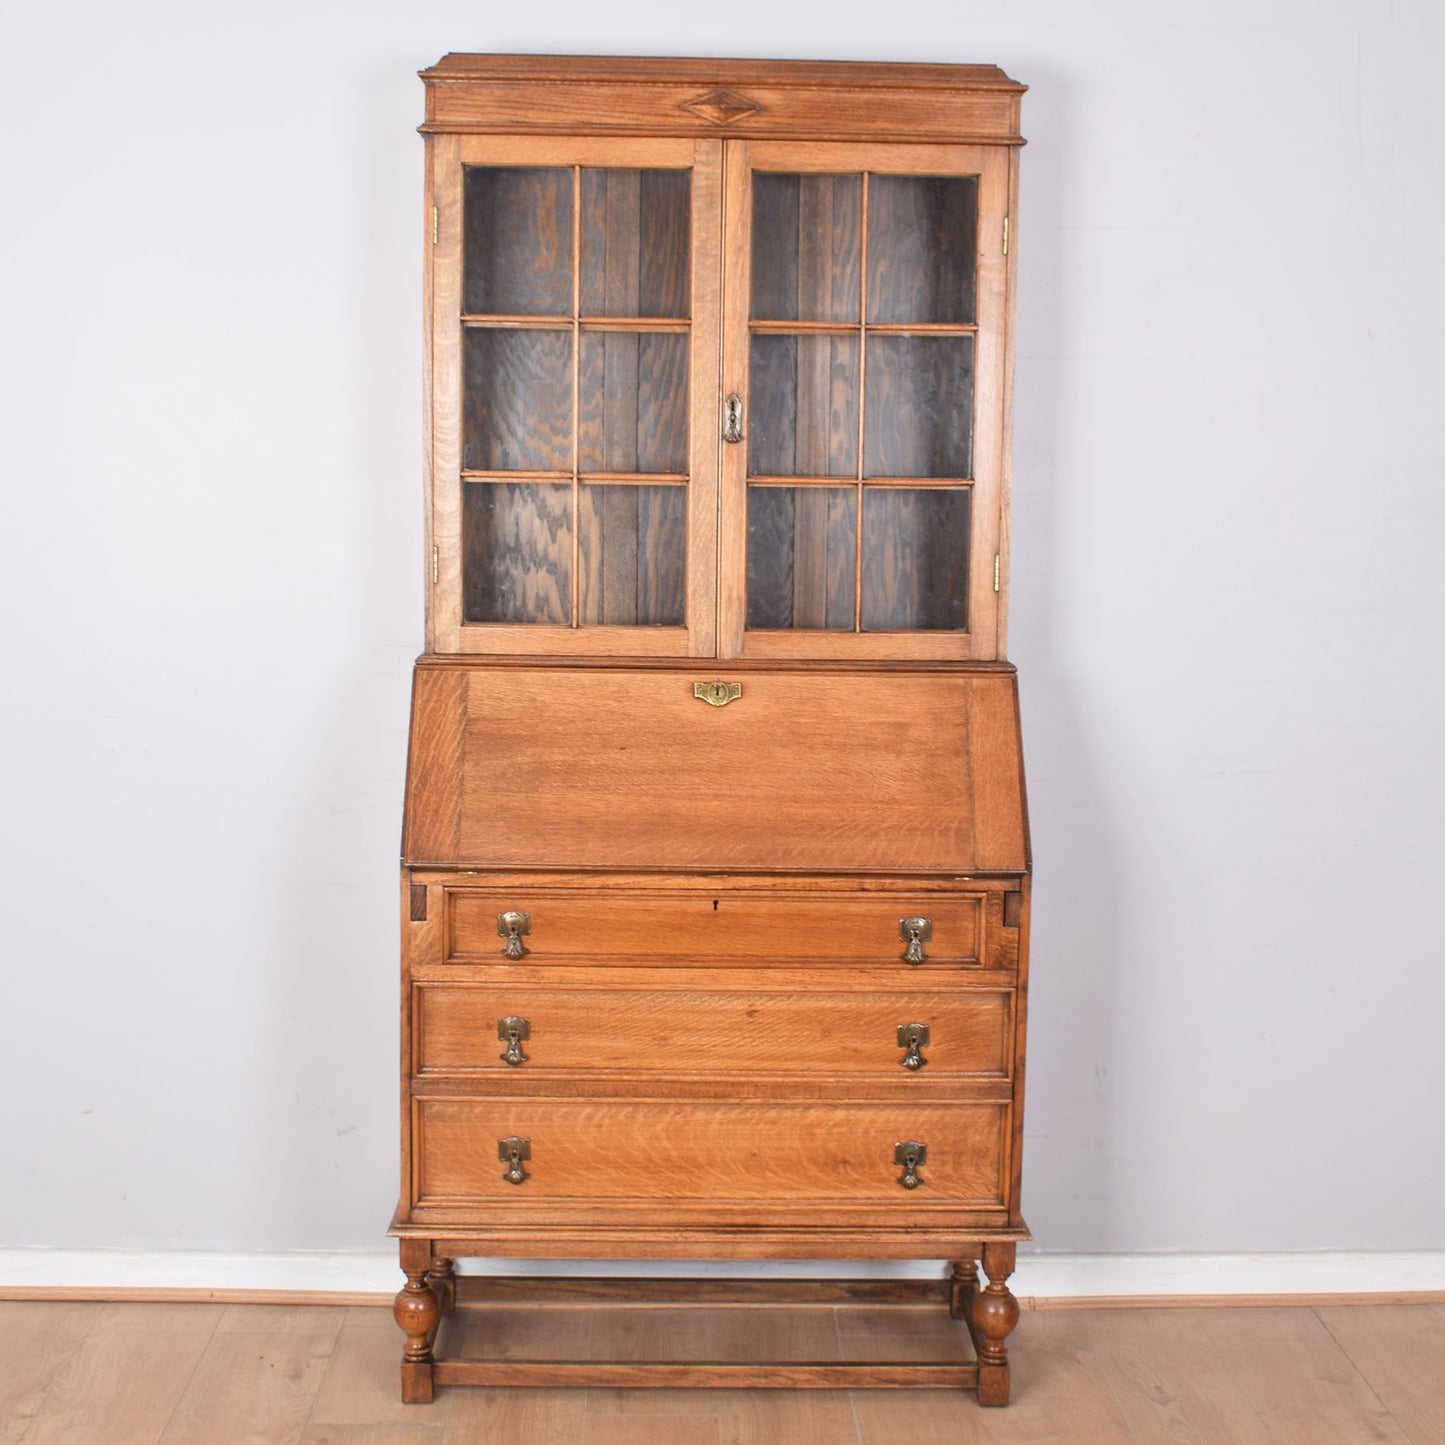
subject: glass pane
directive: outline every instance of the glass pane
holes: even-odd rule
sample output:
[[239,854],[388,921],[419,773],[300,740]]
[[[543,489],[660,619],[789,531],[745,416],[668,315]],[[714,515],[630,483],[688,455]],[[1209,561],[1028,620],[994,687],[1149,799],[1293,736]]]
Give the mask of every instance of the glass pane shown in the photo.
[[572,460],[571,331],[502,329],[474,326],[464,329],[463,469],[470,470],[571,470]]
[[469,167],[464,171],[464,260],[463,311],[469,314],[566,316],[572,313],[573,182],[572,170]]
[[857,440],[858,341],[855,336],[803,335],[754,335],[751,345],[750,399],[745,428],[749,449],[749,475],[788,476],[856,476]]
[[868,321],[884,323],[972,323],[974,319],[977,177],[914,177],[870,175],[868,242]]
[[683,626],[685,618],[686,584],[686,486],[582,485],[579,499],[580,619],[583,624]]
[[582,332],[579,386],[579,468],[584,471],[684,473],[687,469],[688,337],[681,333]]
[[463,483],[463,520],[464,621],[471,622],[570,624],[572,516],[571,486],[567,484],[468,482]]
[[581,314],[585,316],[683,318],[690,316],[689,289],[690,172],[667,170],[584,170],[582,175]]
[[863,546],[861,622],[863,630],[965,630],[967,626],[967,575],[971,492],[967,489],[864,488]]
[[973,336],[869,335],[867,346],[867,397],[865,421],[865,477],[971,477],[971,423],[973,392]]
[[856,322],[859,318],[861,177],[856,175],[806,175],[757,173],[753,185],[752,284],[752,319]]
[[751,486],[748,492],[747,626],[753,629],[804,628],[852,630],[854,623],[854,594],[856,551],[856,487],[767,487]]

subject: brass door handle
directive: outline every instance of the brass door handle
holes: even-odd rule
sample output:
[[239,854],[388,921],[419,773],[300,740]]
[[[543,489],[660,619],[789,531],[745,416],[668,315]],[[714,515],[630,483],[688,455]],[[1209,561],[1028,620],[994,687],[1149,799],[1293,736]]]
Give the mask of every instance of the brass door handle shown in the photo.
[[904,1189],[913,1190],[921,1186],[925,1181],[919,1176],[917,1170],[927,1161],[927,1145],[916,1141],[904,1141],[895,1145],[894,1163],[902,1167],[904,1172],[897,1181]]
[[502,1176],[505,1181],[515,1185],[521,1185],[530,1176],[523,1166],[523,1161],[531,1159],[530,1138],[515,1136],[509,1136],[498,1141],[498,1158],[509,1166]]
[[529,952],[522,942],[522,937],[530,934],[530,917],[526,912],[508,911],[497,916],[497,931],[506,941],[501,953],[509,959],[521,959]]
[[900,1065],[915,1072],[925,1066],[929,1062],[919,1051],[930,1044],[930,1030],[928,1024],[916,1023],[908,1023],[897,1026],[897,1042],[899,1047],[906,1050],[904,1057],[900,1061]]
[[905,961],[915,964],[927,961],[922,944],[932,939],[932,926],[931,919],[919,915],[899,920],[899,938],[907,943],[907,948],[902,956]]
[[500,1057],[503,1062],[510,1066],[519,1066],[526,1062],[528,1056],[524,1054],[520,1046],[522,1041],[530,1038],[530,1024],[528,1019],[516,1016],[508,1016],[498,1021],[497,1037],[507,1043],[507,1049]]

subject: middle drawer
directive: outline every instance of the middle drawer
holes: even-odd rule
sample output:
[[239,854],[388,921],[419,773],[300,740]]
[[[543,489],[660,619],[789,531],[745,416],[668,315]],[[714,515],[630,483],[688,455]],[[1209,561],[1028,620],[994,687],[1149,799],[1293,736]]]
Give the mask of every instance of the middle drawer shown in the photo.
[[948,991],[837,989],[836,972],[814,977],[789,974],[789,988],[760,989],[756,974],[710,972],[707,988],[698,989],[696,973],[685,976],[692,987],[669,986],[667,973],[648,980],[641,971],[629,971],[629,986],[588,987],[540,985],[518,970],[517,980],[478,983],[422,982],[413,985],[412,1072],[415,1076],[564,1070],[574,1073],[624,1072],[633,1075],[744,1070],[774,1074],[818,1071],[1007,1080],[1012,1074],[1014,990],[1007,987]]

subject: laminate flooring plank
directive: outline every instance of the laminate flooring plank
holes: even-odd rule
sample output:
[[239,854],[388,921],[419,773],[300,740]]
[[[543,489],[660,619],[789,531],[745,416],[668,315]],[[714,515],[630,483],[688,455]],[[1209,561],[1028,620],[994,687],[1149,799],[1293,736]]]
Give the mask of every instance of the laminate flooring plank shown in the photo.
[[80,1347],[52,1377],[40,1414],[23,1437],[25,1445],[75,1445],[79,1442],[102,1442],[106,1445],[155,1445],[182,1397],[213,1336],[226,1307],[213,1304],[116,1303],[102,1306]]
[[491,1388],[454,1388],[445,1392],[452,1396],[452,1409],[443,1445],[582,1445],[587,1391],[576,1389],[495,1387]]
[[586,1411],[588,1415],[664,1415],[716,1417],[719,1401],[726,1392],[713,1389],[662,1388],[658,1389],[595,1387],[586,1391]]
[[1129,1439],[1139,1445],[1188,1442],[1192,1445],[1270,1445],[1273,1438],[1239,1384],[1226,1357],[1196,1311],[1162,1309],[1091,1311],[1088,1322],[1088,1347],[1101,1383],[1110,1390],[1129,1431]]
[[309,1427],[301,1438],[299,1445],[445,1445],[446,1425],[440,1423],[433,1425],[404,1426],[322,1425]]
[[51,1380],[81,1348],[100,1311],[94,1304],[59,1302],[0,1302],[0,1442],[11,1445],[21,1440],[40,1412]]
[[[904,1397],[900,1392],[881,1390],[853,1390],[852,1403],[861,1445],[897,1445],[904,1440],[909,1445],[995,1445],[996,1438],[990,1427],[999,1410],[982,1410],[973,1391],[955,1390],[909,1390]],[[1017,1434],[1012,1439],[1031,1440],[1032,1436]]]
[[[717,1418],[694,1416],[620,1415],[597,1415],[584,1417],[583,1445],[719,1445],[718,1423]],[[773,1436],[773,1445],[785,1440],[799,1437]],[[541,1445],[541,1441],[536,1439],[531,1445]]]
[[933,1308],[897,1307],[840,1308],[837,1312],[839,1334],[844,1358],[850,1362],[873,1361],[884,1363],[965,1363],[975,1360],[975,1351],[965,1323],[951,1319],[943,1307]]
[[[251,1331],[236,1327],[245,1314],[221,1321],[158,1442],[162,1445],[283,1445],[301,1440],[341,1328],[341,1314],[305,1306],[279,1307],[295,1317],[281,1322],[274,1307],[261,1306],[254,1317],[257,1323],[274,1322],[274,1327]],[[321,1326],[317,1330],[299,1328],[308,1318]]]
[[841,1361],[844,1357],[840,1348],[836,1310],[831,1307],[816,1308],[785,1306],[759,1309],[729,1308],[714,1311],[714,1341],[719,1361],[737,1360],[749,1363],[821,1363]]
[[[273,1333],[329,1334],[333,1338],[350,1316],[348,1307],[301,1304],[238,1304],[227,1307],[217,1328],[217,1334],[240,1332],[252,1334]],[[392,1327],[402,1334],[391,1320]]]
[[417,1425],[445,1422],[453,1392],[442,1389],[430,1405],[403,1405],[400,1392],[400,1363],[406,1337],[393,1322],[390,1329],[379,1329],[372,1310],[359,1306],[348,1312],[345,1322],[337,1334],[310,1415],[310,1425]]
[[584,1307],[468,1307],[455,1313],[444,1324],[438,1347],[438,1357],[463,1360],[585,1360],[592,1331],[592,1310]]
[[1322,1322],[1314,1309],[1299,1307],[1224,1308],[1200,1312],[1202,1322],[1273,1441],[1281,1445],[1370,1445],[1374,1442],[1408,1445],[1409,1437]]
[[1322,1307],[1314,1311],[1394,1418],[1417,1445],[1445,1445],[1445,1305],[1410,1305]]
[[[858,1445],[859,1433],[849,1392],[842,1390],[779,1390],[733,1390],[724,1394],[718,1406],[718,1445],[830,1445]],[[893,1391],[895,1411],[890,1445],[913,1444],[916,1438],[911,1430],[902,1428],[896,1408],[901,1392]]]

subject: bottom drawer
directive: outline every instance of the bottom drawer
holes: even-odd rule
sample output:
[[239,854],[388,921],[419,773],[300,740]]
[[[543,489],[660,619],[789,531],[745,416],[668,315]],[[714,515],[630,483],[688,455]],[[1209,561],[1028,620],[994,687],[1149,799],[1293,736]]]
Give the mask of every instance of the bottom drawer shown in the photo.
[[[826,1201],[875,1204],[910,1199],[984,1208],[1003,1206],[1009,1107],[995,1103],[815,1105],[432,1098],[415,1101],[413,1146],[415,1207],[445,1209],[481,1202],[522,1205],[528,1202],[656,1200],[725,1202]],[[906,1165],[895,1160],[899,1144],[925,1145],[914,1188],[904,1187]],[[504,1159],[507,1139],[525,1140],[525,1158]],[[505,1177],[524,1172],[520,1183]]]

